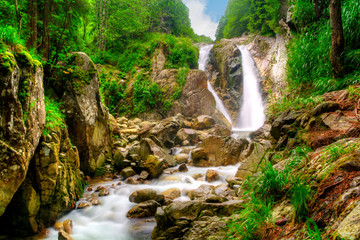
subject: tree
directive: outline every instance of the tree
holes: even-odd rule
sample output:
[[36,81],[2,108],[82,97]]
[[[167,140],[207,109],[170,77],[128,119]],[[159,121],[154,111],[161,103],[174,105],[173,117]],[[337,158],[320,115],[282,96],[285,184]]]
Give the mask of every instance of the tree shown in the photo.
[[343,74],[343,68],[341,62],[341,56],[344,50],[344,39],[342,22],[341,9],[341,0],[331,0],[330,3],[330,14],[331,36],[331,44],[330,59],[334,76],[336,78],[341,77]]
[[37,40],[37,0],[29,0],[28,5],[28,14],[30,17],[30,21],[28,22],[30,33],[30,35],[26,44],[28,49],[32,48],[36,48]]

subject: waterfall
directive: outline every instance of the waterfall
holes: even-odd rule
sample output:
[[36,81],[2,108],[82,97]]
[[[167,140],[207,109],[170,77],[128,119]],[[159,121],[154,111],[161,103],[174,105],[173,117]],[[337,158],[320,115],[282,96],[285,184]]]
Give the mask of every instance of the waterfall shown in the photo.
[[264,107],[259,85],[257,74],[257,69],[254,61],[250,53],[245,45],[240,45],[242,46],[237,46],[240,51],[242,56],[243,78],[243,101],[239,117],[235,125],[233,131],[246,132],[255,131],[263,125],[265,121]]
[[[209,61],[209,55],[211,50],[213,46],[212,44],[208,45],[202,46],[200,48],[199,61],[198,59],[199,70],[205,71],[206,70],[206,66]],[[211,82],[207,81],[207,86],[209,91],[211,92],[215,99],[216,103],[216,107],[225,117],[229,122],[231,125],[232,123],[232,121],[230,116],[226,108],[221,100],[210,83]]]

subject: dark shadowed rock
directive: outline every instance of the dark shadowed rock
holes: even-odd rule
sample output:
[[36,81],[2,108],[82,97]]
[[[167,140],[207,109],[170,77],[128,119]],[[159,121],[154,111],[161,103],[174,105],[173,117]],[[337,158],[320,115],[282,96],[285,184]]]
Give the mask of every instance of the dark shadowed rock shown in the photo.
[[129,218],[142,218],[151,217],[155,216],[156,210],[159,206],[160,208],[160,204],[154,200],[149,200],[138,204],[129,210],[126,216]]

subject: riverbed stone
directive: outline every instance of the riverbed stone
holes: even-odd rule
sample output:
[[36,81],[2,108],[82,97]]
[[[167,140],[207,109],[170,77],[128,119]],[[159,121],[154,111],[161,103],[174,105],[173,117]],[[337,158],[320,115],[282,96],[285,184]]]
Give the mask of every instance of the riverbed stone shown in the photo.
[[207,171],[205,176],[205,180],[209,182],[217,181],[219,178],[219,174],[214,170],[210,169],[208,170]]
[[187,154],[181,154],[183,153],[175,155],[175,157],[174,158],[177,164],[182,164],[187,162],[189,158],[189,155]]
[[163,161],[162,161],[156,156],[152,155],[148,155],[145,162],[145,167],[149,173],[151,177],[152,178],[156,178],[162,174],[164,169],[164,165]]
[[160,205],[159,203],[154,200],[147,200],[149,201],[142,202],[138,204],[129,210],[126,216],[129,218],[142,218],[151,217],[155,216],[156,210]]
[[73,238],[69,235],[70,234],[61,229],[58,233],[58,240],[73,240]]
[[185,128],[181,128],[177,133],[175,139],[175,144],[180,144],[184,145],[182,144],[186,141],[189,143],[186,145],[191,145],[195,143],[197,141],[197,137],[198,135],[193,129]]
[[66,233],[71,234],[73,230],[73,224],[71,219],[67,219],[63,222],[63,226]]
[[181,196],[181,192],[180,189],[176,188],[173,188],[169,189],[160,193],[160,194],[164,195],[165,199],[169,199],[173,200]]
[[137,203],[144,202],[148,200],[155,200],[157,195],[157,193],[154,189],[146,188],[148,189],[144,189],[138,190],[132,193],[129,197],[129,201],[132,202]]
[[125,178],[125,179],[130,177],[136,175],[136,173],[131,167],[127,167],[123,169],[120,174]]
[[198,130],[208,129],[212,127],[215,123],[215,119],[213,117],[206,115],[202,115],[195,118],[192,123],[192,128]]
[[186,164],[181,164],[178,169],[180,173],[181,172],[188,172],[188,168],[187,168]]

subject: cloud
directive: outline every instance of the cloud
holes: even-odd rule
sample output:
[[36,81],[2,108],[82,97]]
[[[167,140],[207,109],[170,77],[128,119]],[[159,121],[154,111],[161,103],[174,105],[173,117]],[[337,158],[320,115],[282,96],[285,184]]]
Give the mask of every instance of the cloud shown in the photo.
[[218,24],[218,22],[213,21],[210,16],[205,13],[206,6],[207,2],[206,0],[183,0],[184,4],[189,8],[189,13],[192,27],[197,35],[205,35],[211,37],[214,41],[215,37],[216,31]]

